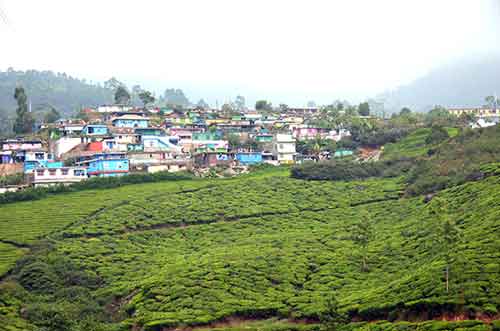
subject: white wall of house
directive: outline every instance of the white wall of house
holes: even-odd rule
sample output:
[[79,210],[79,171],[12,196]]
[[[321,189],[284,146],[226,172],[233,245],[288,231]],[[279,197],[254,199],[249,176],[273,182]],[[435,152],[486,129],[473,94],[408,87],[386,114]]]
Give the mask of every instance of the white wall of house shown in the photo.
[[296,149],[296,144],[295,140],[291,134],[277,134],[274,140],[273,145],[273,153],[278,161],[278,162],[283,163],[293,163],[295,159]]
[[83,180],[87,179],[87,173],[85,168],[77,167],[65,167],[63,168],[55,168],[51,169],[45,168],[39,168],[34,170],[32,183],[35,187],[56,185],[57,184],[69,184],[79,182]]
[[62,137],[55,142],[54,147],[54,153],[58,159],[59,158],[60,158],[62,154],[66,153],[81,143],[81,138],[77,137],[78,138],[70,137]]

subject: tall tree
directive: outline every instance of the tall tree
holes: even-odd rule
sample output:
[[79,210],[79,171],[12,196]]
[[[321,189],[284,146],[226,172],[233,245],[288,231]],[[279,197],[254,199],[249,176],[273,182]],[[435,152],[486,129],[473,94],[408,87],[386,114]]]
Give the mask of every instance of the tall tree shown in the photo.
[[369,116],[370,114],[370,107],[368,102],[362,102],[358,107],[358,111],[361,116]]
[[259,100],[256,102],[255,109],[258,110],[263,110],[268,111],[272,110],[272,104],[266,100]]
[[23,87],[16,87],[14,95],[15,100],[17,101],[16,118],[13,129],[16,134],[22,134],[31,133],[33,129],[34,123],[34,119],[31,113],[28,112],[27,97],[25,91]]
[[210,108],[209,104],[203,99],[200,99],[197,103],[197,107],[204,109],[206,109]]
[[353,225],[352,232],[352,241],[360,248],[362,257],[361,270],[363,272],[369,271],[368,264],[368,246],[372,239],[373,239],[374,233],[372,222],[370,217],[368,213],[365,211],[360,214],[360,220]]
[[325,331],[335,331],[339,330],[342,326],[348,322],[348,319],[345,313],[341,312],[337,298],[336,299],[337,295],[335,291],[331,291],[330,293],[326,294],[326,299],[324,303],[324,307],[321,312],[320,316],[320,321],[324,327]]
[[437,220],[440,227],[440,231],[437,231],[437,236],[436,241],[444,257],[445,263],[445,268],[444,272],[445,276],[445,289],[447,293],[449,293],[449,289],[451,266],[454,261],[454,256],[456,252],[456,248],[460,235],[456,222],[453,222],[450,217],[448,211],[448,203],[443,199],[435,196],[430,205],[430,216]]
[[115,97],[114,95],[115,103],[118,104],[125,105],[130,104],[131,98],[130,94],[124,86],[118,86],[115,92]]
[[114,77],[113,77],[108,80],[104,82],[104,88],[112,90],[116,90],[120,87],[124,87],[124,84],[118,80]]
[[156,99],[155,98],[151,92],[143,90],[143,91],[138,94],[140,95],[138,95],[142,102],[145,108],[148,104],[154,103]]
[[246,107],[246,100],[244,96],[238,95],[235,99],[234,103],[236,110],[241,111],[243,111]]
[[484,98],[488,106],[492,108],[496,108],[498,106],[499,100],[494,96],[488,96]]
[[44,118],[44,122],[47,123],[53,123],[57,121],[57,120],[61,118],[60,114],[55,108],[51,107],[51,109],[45,114]]

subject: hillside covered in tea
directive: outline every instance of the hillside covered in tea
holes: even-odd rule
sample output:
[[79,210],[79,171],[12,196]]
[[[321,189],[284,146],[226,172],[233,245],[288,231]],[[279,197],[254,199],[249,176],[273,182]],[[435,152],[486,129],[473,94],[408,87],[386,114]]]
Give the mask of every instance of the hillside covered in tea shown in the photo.
[[[307,180],[291,178],[287,169],[262,170],[253,174],[227,179],[197,179],[132,185],[115,188],[55,194],[39,200],[0,205],[0,329],[11,330],[155,330],[191,329],[244,330],[318,330],[325,327],[349,330],[499,330],[500,297],[500,165],[490,158],[476,155],[473,170],[479,169],[483,175],[453,182],[431,195],[408,194],[407,190],[412,172],[354,180]],[[445,155],[454,155],[477,139],[499,142],[498,131],[488,130],[485,135],[458,136],[444,142],[449,148],[444,152],[411,153],[421,162],[443,162]],[[408,140],[388,148],[393,154],[396,149],[414,148]],[[332,316],[342,316],[342,322],[331,324]]]

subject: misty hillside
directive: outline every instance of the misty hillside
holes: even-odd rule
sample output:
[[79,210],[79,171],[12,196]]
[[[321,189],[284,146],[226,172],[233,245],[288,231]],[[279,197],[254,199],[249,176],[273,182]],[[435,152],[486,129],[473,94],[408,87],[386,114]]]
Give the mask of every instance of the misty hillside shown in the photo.
[[100,105],[101,104],[112,102],[113,98],[112,91],[97,85],[90,84],[84,80],[74,78],[64,73],[55,73],[51,71],[38,71],[34,70],[24,71],[17,71],[10,69],[4,72],[0,70],[0,113],[4,119],[6,114],[13,115],[16,107],[16,102],[13,96],[15,87],[19,85],[23,86],[32,104],[32,108],[34,112],[45,111],[51,107],[66,115],[72,114],[84,106]]
[[478,58],[475,60],[461,60],[434,70],[425,76],[407,85],[390,92],[385,93],[379,97],[385,99],[386,109],[390,111],[398,111],[404,106],[408,106],[412,109],[420,111],[428,111],[435,105],[441,105],[446,107],[479,106],[483,105],[485,96],[491,95],[495,93],[500,94],[500,56],[491,56],[489,57]]

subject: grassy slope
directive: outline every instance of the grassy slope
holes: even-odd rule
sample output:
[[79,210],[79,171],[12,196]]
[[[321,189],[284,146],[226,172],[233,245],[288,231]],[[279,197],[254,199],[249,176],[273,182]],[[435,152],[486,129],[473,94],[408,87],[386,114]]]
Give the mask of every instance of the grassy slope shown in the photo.
[[[431,128],[422,128],[416,130],[410,134],[406,137],[396,143],[388,144],[384,146],[384,150],[382,155],[382,159],[386,160],[399,158],[400,157],[413,157],[426,156],[429,149],[437,146],[431,146],[426,144],[425,141],[431,132]],[[451,137],[455,137],[459,133],[457,128],[447,128],[448,133]]]
[[[459,223],[461,238],[452,268],[450,293],[445,293],[443,278],[443,252],[437,244],[441,227],[438,220],[428,214],[429,205],[417,198],[396,200],[402,187],[396,180],[373,180],[358,182],[307,182],[284,178],[279,173],[231,180],[165,183],[131,186],[109,191],[97,191],[87,196],[77,193],[81,205],[90,205],[84,212],[68,207],[60,210],[61,217],[52,219],[33,211],[34,206],[52,206],[54,202],[69,203],[71,195],[53,197],[30,203],[0,206],[5,239],[16,240],[16,230],[10,224],[19,218],[10,216],[8,210],[30,215],[30,225],[38,227],[35,235],[23,237],[20,241],[30,243],[38,236],[50,233],[56,249],[50,255],[64,255],[87,269],[96,271],[105,281],[105,286],[95,292],[96,296],[126,298],[122,307],[128,314],[122,325],[142,325],[153,330],[159,326],[209,323],[229,316],[315,318],[323,308],[324,301],[333,289],[337,291],[342,308],[366,319],[388,318],[392,309],[404,319],[404,310],[422,306],[464,305],[494,314],[500,303],[500,247],[498,222],[500,210],[495,198],[500,190],[500,178],[496,176],[443,191],[439,195],[449,202],[450,217]],[[362,211],[368,213],[376,231],[369,245],[369,272],[360,272],[360,249],[350,240],[352,224],[359,220]],[[269,328],[284,329],[288,328],[276,321],[268,323]],[[0,299],[0,313],[20,303],[2,305]],[[266,329],[262,324],[254,329]],[[389,330],[387,324],[379,330]],[[366,328],[361,324],[352,328]]]

